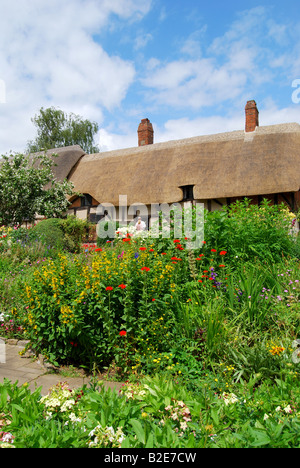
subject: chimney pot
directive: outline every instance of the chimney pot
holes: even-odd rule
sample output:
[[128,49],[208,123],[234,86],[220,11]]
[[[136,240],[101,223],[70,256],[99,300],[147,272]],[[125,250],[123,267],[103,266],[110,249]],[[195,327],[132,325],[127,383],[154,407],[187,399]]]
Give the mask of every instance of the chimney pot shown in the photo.
[[152,124],[147,117],[146,119],[142,119],[140,125],[139,123],[138,132],[138,145],[141,146],[153,144],[154,140],[154,132]]
[[258,111],[256,102],[253,100],[249,100],[251,101],[248,101],[245,107],[245,131],[248,132],[253,132],[259,125],[259,111]]

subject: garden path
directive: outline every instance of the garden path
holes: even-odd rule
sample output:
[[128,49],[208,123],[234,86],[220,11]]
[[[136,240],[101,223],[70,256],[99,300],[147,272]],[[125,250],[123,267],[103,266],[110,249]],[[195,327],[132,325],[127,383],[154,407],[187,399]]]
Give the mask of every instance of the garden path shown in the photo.
[[[59,373],[50,372],[43,364],[40,360],[33,360],[31,356],[27,354],[21,355],[19,353],[24,350],[24,345],[19,343],[15,344],[8,344],[2,345],[2,352],[0,358],[0,383],[3,383],[5,378],[9,380],[13,383],[18,382],[18,385],[22,385],[27,384],[31,391],[41,387],[41,395],[43,396],[47,395],[50,388],[60,382],[67,382],[72,389],[79,388],[86,384],[87,386],[93,377],[84,375],[75,377],[69,376],[64,376]],[[121,382],[105,381],[100,380],[106,388],[109,388],[119,390],[123,384]]]

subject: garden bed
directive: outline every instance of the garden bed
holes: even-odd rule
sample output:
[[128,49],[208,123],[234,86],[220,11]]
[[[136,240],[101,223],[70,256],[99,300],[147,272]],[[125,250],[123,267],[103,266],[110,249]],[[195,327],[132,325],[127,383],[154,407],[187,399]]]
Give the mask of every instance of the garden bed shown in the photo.
[[[90,386],[75,394],[64,387],[54,389],[48,399],[8,382],[1,386],[0,412],[2,420],[2,431],[11,433],[10,443],[17,447],[88,446],[136,448],[151,447],[195,448],[212,447],[299,447],[300,394],[299,389],[299,295],[299,239],[290,235],[290,218],[276,207],[265,206],[252,208],[247,202],[231,208],[230,216],[225,212],[206,214],[205,240],[199,250],[190,250],[186,237],[166,239],[136,238],[128,235],[115,240],[113,247],[104,245],[74,253],[59,249],[39,258],[31,258],[30,250],[24,246],[25,259],[19,245],[5,238],[0,259],[1,307],[1,331],[5,330],[7,338],[29,340],[34,351],[42,354],[56,366],[86,370],[95,376]],[[128,381],[120,394],[101,389],[101,376],[110,374],[122,381]],[[17,268],[11,269],[12,261]]]

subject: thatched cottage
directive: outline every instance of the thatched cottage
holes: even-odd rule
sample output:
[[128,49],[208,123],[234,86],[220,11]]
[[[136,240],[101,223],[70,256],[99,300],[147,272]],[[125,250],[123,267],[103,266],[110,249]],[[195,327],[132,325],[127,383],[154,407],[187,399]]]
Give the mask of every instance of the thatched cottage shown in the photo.
[[[59,155],[57,160],[56,175],[59,179],[67,178],[73,182],[75,190],[83,196],[71,198],[70,212],[81,218],[87,218],[95,222],[99,219],[97,212],[97,205],[113,204],[116,208],[117,219],[124,219],[124,209],[130,207],[128,219],[134,218],[140,212],[147,222],[151,216],[150,206],[156,204],[188,203],[202,202],[208,210],[214,210],[245,197],[252,199],[253,203],[259,203],[265,197],[275,204],[285,202],[293,212],[300,206],[300,125],[295,123],[266,126],[259,126],[259,113],[255,101],[248,101],[245,108],[245,130],[196,137],[161,143],[154,143],[154,134],[152,125],[148,119],[143,119],[138,128],[138,143],[137,147],[106,152],[98,154],[85,154],[79,146],[74,146],[52,150]],[[140,209],[147,206],[148,214]]]

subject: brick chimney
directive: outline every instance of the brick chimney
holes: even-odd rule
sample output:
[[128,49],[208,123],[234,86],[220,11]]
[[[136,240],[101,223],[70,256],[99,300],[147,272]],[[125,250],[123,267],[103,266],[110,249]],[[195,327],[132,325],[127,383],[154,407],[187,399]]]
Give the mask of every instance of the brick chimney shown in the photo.
[[138,145],[141,146],[153,144],[154,140],[154,133],[152,123],[146,118],[147,119],[142,119],[140,125],[139,123],[138,132]]
[[256,102],[253,100],[249,101],[248,101],[245,107],[245,132],[253,132],[259,125],[259,112],[257,108]]

